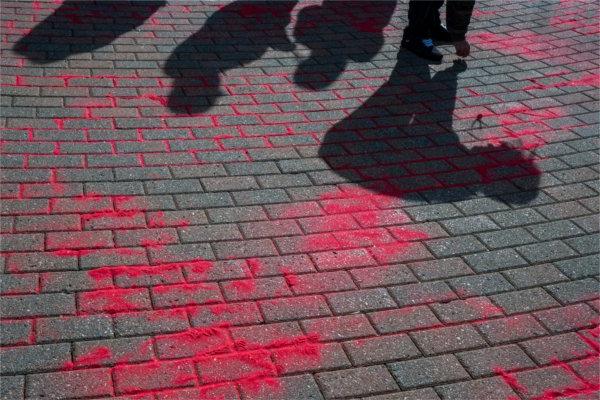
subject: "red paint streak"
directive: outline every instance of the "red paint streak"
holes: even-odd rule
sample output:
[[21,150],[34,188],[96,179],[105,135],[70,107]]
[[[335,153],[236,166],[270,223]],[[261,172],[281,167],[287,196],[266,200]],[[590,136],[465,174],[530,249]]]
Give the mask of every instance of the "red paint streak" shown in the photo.
[[113,356],[112,351],[108,347],[102,346],[98,346],[87,353],[76,358],[72,364],[71,362],[72,367],[88,366],[93,365],[100,365],[104,362],[108,360]]
[[521,385],[515,377],[499,367],[497,367],[492,370],[503,379],[505,383],[511,387],[513,389],[520,392],[527,393],[527,389],[522,385]]
[[149,219],[148,223],[148,227],[152,228],[159,227],[182,227],[189,226],[190,222],[185,219],[174,219],[166,220],[164,211],[158,211]]
[[497,13],[494,11],[487,11],[479,10],[476,8],[475,8],[472,13],[472,16],[477,18],[478,17],[489,15],[494,15]]
[[285,278],[287,284],[291,287],[293,287],[299,284],[299,280],[297,276],[294,274],[290,272],[284,270],[283,272],[284,274],[284,280]]
[[58,130],[64,130],[64,119],[60,118],[54,118],[53,121],[54,121],[56,125]]
[[548,38],[544,35],[538,34],[532,31],[523,30],[521,31],[515,31],[510,34],[499,34],[487,32],[473,34],[469,37],[471,42],[486,50],[490,50],[497,51],[504,54],[521,56],[527,59],[540,59],[554,57],[551,53],[551,49],[541,50],[537,49],[540,45],[546,43]]
[[[393,227],[389,229],[383,228],[366,228],[336,232],[338,226],[335,219],[317,219],[322,226],[314,227],[315,231],[326,232],[333,232],[333,234],[310,235],[304,239],[304,246],[310,251],[317,251],[322,249],[331,250],[346,248],[353,248],[366,247],[380,262],[387,262],[395,256],[404,252],[410,248],[415,240],[422,240],[428,237],[425,233],[405,228]],[[387,208],[395,198],[373,193],[365,189],[348,189],[344,191],[335,191],[321,195],[321,204],[326,213],[339,215],[351,219],[353,215],[357,213],[366,226],[384,226],[390,210],[381,210],[377,207]]]
[[256,283],[254,279],[248,279],[244,280],[239,280],[232,282],[228,285],[236,290],[238,294],[253,294],[256,289]]
[[262,268],[263,268],[262,264],[260,260],[255,258],[251,258],[246,260],[251,273],[254,277],[255,277],[259,275]]
[[85,214],[81,216],[84,221],[89,221],[98,219],[111,218],[130,218],[140,214],[140,211],[117,211],[107,210],[103,211]]
[[147,306],[138,302],[134,296],[144,293],[134,289],[105,289],[101,290],[80,293],[80,307],[83,312],[101,312],[112,313],[137,310],[147,308]]
[[[588,74],[584,76],[584,77],[567,81],[550,84],[544,84],[538,83],[536,79],[530,79],[534,84],[530,86],[523,88],[523,90],[543,90],[552,88],[569,87],[600,87],[600,74]],[[556,76],[558,74],[549,74],[545,76],[548,77]]]
[[159,348],[168,348],[165,358],[190,357],[197,357],[228,352],[233,350],[233,345],[225,329],[213,328],[193,328],[181,333],[156,336],[155,339]]

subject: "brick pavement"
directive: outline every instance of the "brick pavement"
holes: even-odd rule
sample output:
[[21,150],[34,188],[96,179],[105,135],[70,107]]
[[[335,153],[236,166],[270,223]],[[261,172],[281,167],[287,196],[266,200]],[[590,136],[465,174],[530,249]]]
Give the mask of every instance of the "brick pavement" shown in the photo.
[[2,2],[2,192],[0,393],[3,399],[79,398],[166,399],[499,399],[593,399],[598,393],[598,71],[598,5],[590,1],[478,1],[470,33],[474,50],[466,65],[454,61],[446,46],[446,63],[431,67],[398,50],[407,4],[391,2],[262,2],[221,4],[195,1],[116,3],[38,0]]

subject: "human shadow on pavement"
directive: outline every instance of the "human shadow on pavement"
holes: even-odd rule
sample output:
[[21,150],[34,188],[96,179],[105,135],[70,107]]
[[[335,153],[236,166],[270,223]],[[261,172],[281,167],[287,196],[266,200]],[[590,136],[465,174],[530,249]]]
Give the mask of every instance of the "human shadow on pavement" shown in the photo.
[[428,64],[401,50],[399,61],[387,82],[382,86],[359,108],[328,131],[322,140],[319,154],[335,172],[350,182],[356,183],[378,193],[407,199],[432,202],[447,202],[464,200],[478,195],[495,196],[510,204],[524,204],[530,202],[537,196],[540,177],[540,173],[532,158],[516,146],[506,143],[495,145],[490,144],[468,147],[461,143],[457,134],[452,128],[452,121],[456,100],[458,74],[466,69],[465,61],[455,61],[452,66],[431,76]]
[[66,0],[53,13],[37,25],[14,45],[13,51],[37,64],[46,64],[65,59],[71,55],[92,51],[107,45],[120,36],[138,27],[161,7],[165,5],[167,1],[126,1],[118,2],[70,1]]
[[351,1],[325,0],[319,5],[308,6],[299,11],[297,21],[294,28],[294,37],[297,43],[305,45],[310,51],[310,57],[301,62],[294,76],[294,82],[300,86],[310,89],[324,89],[336,80],[344,70],[349,61],[366,62],[372,59],[378,52],[384,44],[383,30],[390,20],[396,6],[396,0],[374,1]]
[[262,57],[269,48],[281,51],[291,51],[294,47],[284,30],[291,20],[291,12],[298,0],[286,0],[284,1],[236,1],[225,6],[213,13],[199,30],[176,48],[167,61],[165,67],[165,73],[174,79],[173,88],[169,96],[168,105],[172,112],[190,114],[204,112],[217,102],[218,98],[224,94],[221,88],[220,73],[230,69],[241,67]]

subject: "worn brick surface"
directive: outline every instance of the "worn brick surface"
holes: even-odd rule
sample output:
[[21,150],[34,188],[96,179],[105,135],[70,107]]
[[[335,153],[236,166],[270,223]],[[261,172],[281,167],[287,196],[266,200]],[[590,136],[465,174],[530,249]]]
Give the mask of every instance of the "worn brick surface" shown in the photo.
[[195,398],[308,400],[364,398],[373,400],[587,398],[597,389],[598,261],[598,4],[581,0],[517,1],[481,0],[476,3],[468,35],[473,50],[465,64],[455,63],[452,46],[439,46],[445,57],[441,65],[428,65],[399,48],[407,17],[407,2],[194,1],[94,2],[41,0],[2,2],[0,106],[0,316],[0,398],[98,398],[174,400]]

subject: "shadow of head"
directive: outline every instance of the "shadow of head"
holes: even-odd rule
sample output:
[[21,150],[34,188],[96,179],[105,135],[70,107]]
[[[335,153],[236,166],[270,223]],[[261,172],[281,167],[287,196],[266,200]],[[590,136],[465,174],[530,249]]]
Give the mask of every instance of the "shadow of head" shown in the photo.
[[[478,142],[472,146],[463,145],[452,128],[452,120],[456,99],[458,74],[466,69],[465,62],[454,62],[452,66],[436,73],[432,76],[426,63],[404,52],[386,84],[382,86],[360,107],[329,130],[323,138],[319,154],[335,172],[347,181],[357,183],[371,190],[395,197],[433,202],[446,202],[463,200],[480,195],[497,197],[507,203],[522,204],[530,202],[537,196],[540,174],[532,156],[518,148],[518,144],[502,143],[495,145]],[[469,137],[468,132],[461,132],[461,137]]]
[[286,26],[291,22],[291,12],[298,0],[291,1],[235,1],[215,11],[203,25],[201,29],[187,39],[176,48],[167,61],[165,67],[165,73],[174,79],[173,89],[169,97],[168,106],[173,112],[189,114],[203,112],[210,108],[224,92],[220,89],[221,81],[220,74],[230,69],[241,67],[261,58],[269,48],[280,51],[292,51],[294,46],[286,34]]
[[166,1],[99,2],[91,1],[64,1],[53,13],[37,25],[14,45],[13,51],[37,64],[45,64],[65,59],[71,55],[92,51],[107,45],[123,34],[139,27],[147,19],[162,6],[166,4]]
[[302,44],[310,49],[310,57],[301,62],[294,76],[294,83],[309,89],[324,89],[336,80],[343,71],[349,61],[364,62],[371,60],[381,48],[384,42],[383,30],[390,20],[396,6],[396,1],[389,0],[372,2],[364,1],[348,1],[326,0],[320,5],[309,6],[302,9],[298,14],[298,18],[294,30],[294,36],[297,42]]

